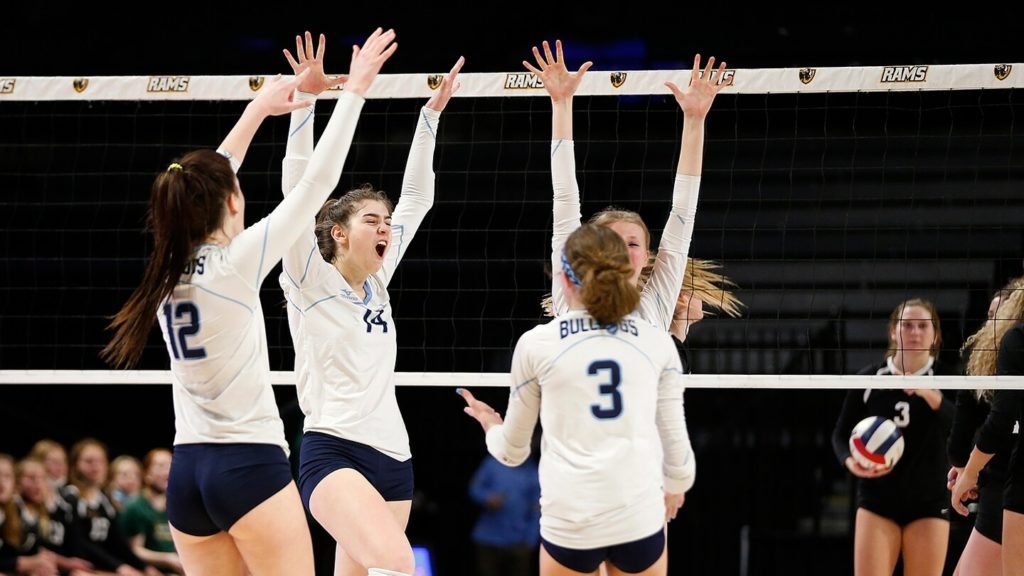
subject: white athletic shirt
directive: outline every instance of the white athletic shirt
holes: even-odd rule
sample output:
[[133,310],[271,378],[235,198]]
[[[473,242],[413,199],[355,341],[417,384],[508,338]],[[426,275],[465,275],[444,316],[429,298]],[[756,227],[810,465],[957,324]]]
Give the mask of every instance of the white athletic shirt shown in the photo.
[[695,476],[695,462],[685,422],[681,364],[670,334],[632,313],[611,330],[602,327],[584,310],[572,310],[525,333],[517,343],[512,362],[512,388],[503,425],[491,427],[485,438],[489,452],[506,465],[518,465],[529,456],[532,433],[539,415],[543,430],[540,467],[542,536],[553,544],[574,549],[589,549],[628,542],[649,536],[661,529],[665,519],[664,491],[682,494],[692,486]]
[[[363,287],[367,299],[358,298],[337,269],[321,257],[312,229],[313,219],[296,220],[295,224],[305,231],[283,256],[283,270],[279,280],[288,303],[289,327],[296,354],[295,363],[298,399],[305,416],[304,430],[324,433],[368,445],[393,458],[404,462],[411,457],[407,431],[396,399],[394,377],[397,348],[396,334],[387,287],[393,274],[434,199],[433,151],[440,112],[423,107],[420,114],[405,171],[400,198],[392,216],[392,239],[382,269],[369,277]],[[313,129],[311,111],[294,112],[283,170],[283,190],[287,195],[306,167]]]
[[[640,316],[665,330],[670,328],[675,307],[682,285],[696,214],[701,177],[676,174],[670,214],[662,234],[651,277],[642,291],[639,309]],[[551,146],[551,167],[554,196],[553,208],[552,271],[561,270],[561,253],[569,235],[581,225],[580,192],[576,178],[573,140],[553,140]],[[569,309],[558,281],[552,283],[552,302],[555,317]]]
[[305,175],[290,194],[269,215],[231,239],[227,247],[204,243],[195,250],[191,263],[167,301],[156,312],[171,361],[176,428],[175,445],[193,443],[260,443],[280,445],[287,453],[288,448],[270,380],[266,333],[259,293],[261,283],[304,229],[295,223],[309,222],[338,183],[364,100],[355,94],[346,93],[340,99]]

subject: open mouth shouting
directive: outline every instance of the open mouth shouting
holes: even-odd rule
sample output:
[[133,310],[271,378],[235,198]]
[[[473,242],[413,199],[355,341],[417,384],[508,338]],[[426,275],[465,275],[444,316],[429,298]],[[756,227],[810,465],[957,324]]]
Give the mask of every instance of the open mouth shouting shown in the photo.
[[387,249],[388,245],[388,240],[381,239],[376,243],[375,248],[377,254],[379,258],[383,259]]

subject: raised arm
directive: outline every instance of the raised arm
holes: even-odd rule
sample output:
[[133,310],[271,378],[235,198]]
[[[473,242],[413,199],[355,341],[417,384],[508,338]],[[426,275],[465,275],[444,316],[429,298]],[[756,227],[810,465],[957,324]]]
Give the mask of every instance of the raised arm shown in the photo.
[[324,69],[324,59],[326,44],[326,38],[322,33],[319,37],[319,44],[314,52],[311,32],[306,31],[304,36],[296,36],[296,56],[292,55],[288,49],[284,49],[283,53],[293,72],[297,76],[308,70],[309,71],[297,87],[295,95],[296,100],[309,103],[308,107],[296,110],[291,115],[282,174],[282,192],[286,196],[299,181],[314,150],[314,115],[316,98],[324,91],[343,84],[347,81],[348,75],[326,76]]
[[325,200],[337,185],[354,133],[365,95],[383,64],[396,50],[394,30],[385,32],[378,28],[367,40],[363,47],[354,46],[348,82],[314,151],[307,168],[298,184],[270,215],[237,236],[231,244],[236,271],[244,278],[252,278],[257,287],[282,256],[308,228],[311,221]]
[[684,115],[681,149],[673,190],[671,210],[662,235],[651,277],[644,289],[641,304],[644,316],[650,321],[668,330],[671,325],[673,314],[682,284],[696,217],[704,141],[704,122],[716,96],[724,86],[718,82],[724,72],[726,64],[722,61],[715,75],[714,57],[710,57],[702,74],[699,54],[695,56],[689,84],[684,90],[671,81],[665,85],[672,91]]
[[308,107],[310,103],[294,100],[293,91],[305,77],[300,75],[283,81],[279,76],[268,81],[262,92],[247,105],[242,115],[219,146],[218,151],[229,159],[235,172],[239,170],[249,146],[259,127],[268,116],[280,115]]
[[[314,52],[312,36],[307,30],[304,36],[296,36],[296,54],[294,58],[288,49],[282,50],[295,76],[306,73],[305,78],[296,89],[296,99],[310,103],[309,107],[292,112],[282,169],[282,192],[286,197],[303,177],[314,149],[315,100],[322,92],[342,84],[348,80],[348,75],[328,76],[324,70],[326,39],[322,33],[319,37],[319,44]],[[319,255],[311,221],[306,231],[285,251],[282,261],[282,280],[298,288],[306,280],[314,281],[320,267],[318,263]]]
[[435,192],[435,178],[433,166],[436,137],[441,114],[454,94],[459,89],[458,75],[466,60],[461,56],[441,81],[437,89],[420,112],[403,178],[401,193],[392,218],[392,244],[381,271],[384,281],[388,284],[427,213],[433,205]]
[[[547,41],[542,42],[543,53],[536,47],[532,48],[537,67],[524,60],[523,65],[541,80],[551,99],[552,107],[552,128],[551,163],[553,200],[552,270],[558,270],[562,248],[569,235],[581,224],[580,193],[575,174],[575,166],[572,119],[573,113],[573,97],[586,72],[591,68],[593,62],[585,61],[575,73],[570,73],[566,66],[561,40],[556,40],[556,50],[554,56]],[[559,284],[552,281],[552,307],[556,315],[565,311],[567,307]]]

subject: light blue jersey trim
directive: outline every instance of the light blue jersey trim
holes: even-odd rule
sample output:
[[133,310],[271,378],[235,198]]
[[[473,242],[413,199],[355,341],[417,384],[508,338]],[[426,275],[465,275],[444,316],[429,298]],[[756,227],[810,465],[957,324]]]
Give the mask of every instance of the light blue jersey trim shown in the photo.
[[251,313],[254,311],[254,307],[251,307],[240,301],[230,297],[220,294],[200,285],[191,285],[195,288],[203,291],[214,296],[218,297],[230,302],[237,304],[241,306]]
[[263,278],[262,269],[264,263],[266,250],[270,229],[270,222],[271,218],[269,215],[265,221],[265,230],[261,250],[259,264],[257,268],[257,276],[255,284],[257,287],[260,286],[262,278]]
[[629,341],[610,334],[595,334],[583,338],[569,346],[549,361],[553,364],[563,355],[567,353],[574,348],[592,339],[599,338],[610,338],[630,346],[637,350],[650,364],[652,367],[656,368],[655,364],[643,349]]
[[425,112],[421,110],[421,114],[430,133],[432,137],[436,140],[436,135],[435,128],[430,124],[430,120],[429,116]]
[[313,119],[315,112],[311,107],[308,114],[296,128],[296,129],[289,134],[289,138],[293,137],[300,132],[305,125],[311,120]]

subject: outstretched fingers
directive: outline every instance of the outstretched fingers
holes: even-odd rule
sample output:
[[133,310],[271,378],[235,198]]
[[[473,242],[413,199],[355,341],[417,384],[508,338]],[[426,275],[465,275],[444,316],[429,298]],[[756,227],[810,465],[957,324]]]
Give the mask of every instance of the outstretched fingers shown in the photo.
[[556,59],[553,55],[549,43],[545,39],[542,43],[546,60],[550,63],[558,64],[562,62],[562,58]]

